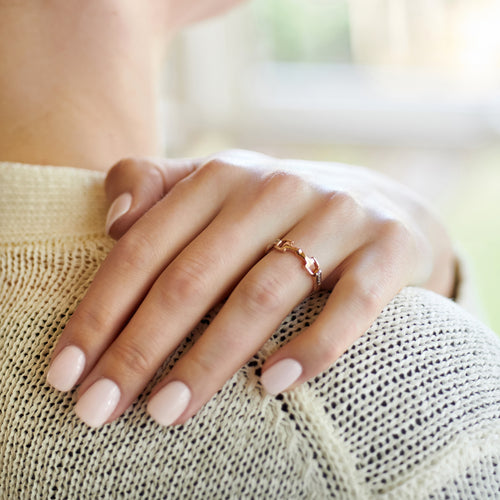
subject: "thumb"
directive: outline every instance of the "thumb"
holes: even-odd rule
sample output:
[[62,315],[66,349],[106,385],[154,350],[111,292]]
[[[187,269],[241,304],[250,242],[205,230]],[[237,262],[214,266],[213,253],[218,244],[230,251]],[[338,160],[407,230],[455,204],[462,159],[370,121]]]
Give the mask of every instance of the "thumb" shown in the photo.
[[129,228],[157,202],[168,193],[175,184],[198,168],[200,161],[189,159],[176,159],[148,158],[129,158],[121,160],[110,169],[105,180],[105,187],[107,199],[111,204],[108,212],[106,224],[106,233],[115,239],[119,239]]

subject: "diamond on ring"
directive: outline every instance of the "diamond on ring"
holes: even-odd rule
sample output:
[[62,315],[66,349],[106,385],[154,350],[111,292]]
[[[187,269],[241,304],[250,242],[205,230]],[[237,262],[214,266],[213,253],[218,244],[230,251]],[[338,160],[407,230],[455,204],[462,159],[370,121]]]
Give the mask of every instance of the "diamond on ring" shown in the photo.
[[296,246],[294,242],[290,240],[277,238],[268,248],[267,251],[274,249],[284,253],[290,251],[303,261],[304,268],[313,279],[313,292],[318,290],[322,281],[322,271],[317,260],[313,257],[307,256],[301,248]]

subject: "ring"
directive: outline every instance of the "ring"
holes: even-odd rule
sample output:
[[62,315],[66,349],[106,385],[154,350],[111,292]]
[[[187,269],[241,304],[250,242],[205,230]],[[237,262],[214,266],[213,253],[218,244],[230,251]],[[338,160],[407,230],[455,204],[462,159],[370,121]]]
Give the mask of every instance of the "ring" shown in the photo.
[[290,251],[302,260],[304,265],[304,268],[313,279],[313,292],[318,290],[322,281],[322,271],[317,260],[313,257],[307,256],[302,249],[296,246],[293,241],[284,239],[283,240],[278,238],[272,244],[268,246],[266,253],[273,249],[277,250],[283,253]]

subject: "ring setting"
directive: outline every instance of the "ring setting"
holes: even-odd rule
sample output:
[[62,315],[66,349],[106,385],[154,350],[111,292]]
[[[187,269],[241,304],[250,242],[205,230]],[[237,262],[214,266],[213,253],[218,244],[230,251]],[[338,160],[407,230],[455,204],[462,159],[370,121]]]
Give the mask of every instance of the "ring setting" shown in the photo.
[[316,258],[306,255],[304,251],[299,247],[297,247],[293,241],[285,239],[278,238],[268,247],[267,252],[273,249],[283,253],[288,252],[292,253],[302,260],[305,270],[313,279],[313,292],[318,290],[322,281],[322,271]]

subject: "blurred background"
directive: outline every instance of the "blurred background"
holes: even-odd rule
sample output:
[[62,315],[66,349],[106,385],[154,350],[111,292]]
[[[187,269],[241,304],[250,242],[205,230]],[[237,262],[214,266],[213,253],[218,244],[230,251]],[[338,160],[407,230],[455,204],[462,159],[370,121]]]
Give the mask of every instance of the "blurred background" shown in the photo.
[[435,204],[472,270],[485,321],[500,333],[500,213],[499,206],[500,178],[500,0],[303,0],[254,0],[222,17],[194,26],[177,38],[170,51],[165,75],[163,120],[165,147],[169,156],[199,156],[234,147],[251,149],[279,156],[361,164],[385,173],[416,189]]

